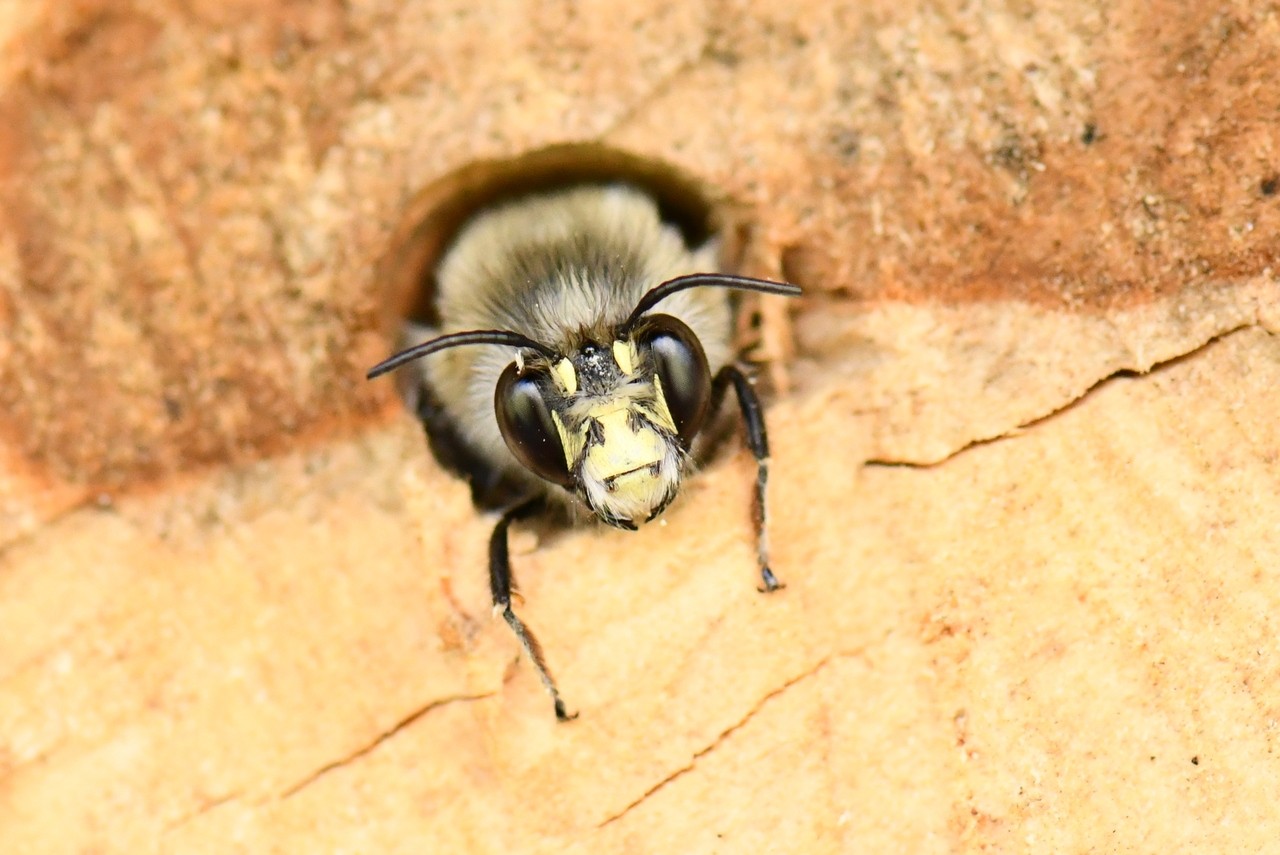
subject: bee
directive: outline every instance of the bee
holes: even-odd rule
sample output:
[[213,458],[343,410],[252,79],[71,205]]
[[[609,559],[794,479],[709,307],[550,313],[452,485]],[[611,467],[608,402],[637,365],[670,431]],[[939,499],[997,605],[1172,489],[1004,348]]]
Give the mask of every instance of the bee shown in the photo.
[[517,198],[482,211],[460,229],[436,268],[438,327],[430,339],[391,356],[367,372],[370,380],[421,358],[414,380],[425,404],[421,410],[429,434],[445,431],[475,479],[472,490],[500,484],[517,499],[505,505],[489,542],[489,574],[493,606],[511,628],[552,699],[557,720],[571,719],[535,635],[513,610],[508,532],[513,523],[556,508],[576,519],[588,515],[614,527],[633,530],[666,510],[706,444],[707,428],[729,388],[735,393],[757,468],[753,509],[762,592],[781,587],[768,559],[766,490],[769,456],[763,409],[747,375],[732,359],[730,289],[789,296],[801,293],[795,285],[710,271],[715,245],[691,250],[674,227],[663,222],[653,198],[628,184],[584,185]]

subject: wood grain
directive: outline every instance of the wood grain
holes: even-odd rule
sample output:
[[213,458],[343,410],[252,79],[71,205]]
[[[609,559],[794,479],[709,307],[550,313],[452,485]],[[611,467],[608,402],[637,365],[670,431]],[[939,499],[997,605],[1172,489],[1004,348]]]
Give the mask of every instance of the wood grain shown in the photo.
[[[1181,4],[848,3],[788,13],[769,3],[187,3],[0,3],[0,852],[1263,851],[1279,838],[1280,449],[1275,88],[1279,18],[1265,3]],[[599,142],[679,168],[743,221],[748,266],[797,279],[809,293],[793,311],[765,313],[783,394],[769,404],[775,566],[789,587],[768,597],[756,593],[749,521],[752,462],[737,442],[693,481],[660,523],[633,534],[591,528],[514,541],[524,606],[578,721],[561,726],[503,624],[489,617],[483,551],[492,521],[471,510],[466,487],[440,470],[390,388],[361,378],[388,347],[387,306],[405,302],[378,273],[420,191],[477,158],[505,158],[558,142]]]

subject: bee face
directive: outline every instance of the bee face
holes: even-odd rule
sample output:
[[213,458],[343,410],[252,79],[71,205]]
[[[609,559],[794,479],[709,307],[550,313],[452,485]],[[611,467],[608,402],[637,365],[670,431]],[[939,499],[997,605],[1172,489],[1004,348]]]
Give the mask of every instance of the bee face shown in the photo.
[[588,340],[569,356],[510,364],[495,388],[494,405],[502,437],[517,460],[533,473],[576,494],[604,522],[630,530],[660,514],[675,496],[692,442],[705,420],[709,406],[711,382],[707,360],[697,336],[680,320],[667,315],[651,315],[639,326],[605,345]]

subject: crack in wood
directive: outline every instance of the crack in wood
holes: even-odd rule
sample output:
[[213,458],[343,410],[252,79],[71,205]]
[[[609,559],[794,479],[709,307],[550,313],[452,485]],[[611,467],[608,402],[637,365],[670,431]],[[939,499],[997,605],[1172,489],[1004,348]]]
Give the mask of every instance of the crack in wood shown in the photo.
[[925,462],[902,459],[874,458],[865,461],[863,465],[890,468],[929,469],[939,466],[972,449],[1015,437],[1027,429],[1033,428],[1077,406],[1105,385],[1118,378],[1133,376],[1148,376],[1158,371],[1172,367],[1198,355],[1227,337],[1246,330],[1260,329],[1271,334],[1261,322],[1248,321],[1229,328],[1213,335],[1201,343],[1183,352],[1153,364],[1144,370],[1127,367],[1121,367],[1100,378],[1075,397],[1060,406],[993,436],[976,439],[964,444],[939,459]]
[[215,797],[206,801],[196,810],[181,816],[165,825],[161,832],[161,836],[167,836],[209,812],[223,805],[241,798],[242,792],[237,790],[221,796]]
[[370,742],[341,758],[322,766],[293,785],[287,788],[274,798],[278,801],[287,800],[330,772],[348,765],[367,755],[435,709],[461,702],[471,702],[494,697],[497,692],[488,692],[472,695],[457,695],[436,699],[409,713],[387,729],[379,733]]
[[600,829],[619,819],[674,781],[695,769],[699,760],[716,749],[730,736],[742,728],[767,704],[798,683],[815,675],[835,659],[851,654],[837,652],[825,656],[810,668],[791,678],[766,694],[750,708],[742,718],[722,731],[708,744],[694,753],[687,764],[675,770],[646,790],[637,798],[618,811],[597,824],[596,828]]

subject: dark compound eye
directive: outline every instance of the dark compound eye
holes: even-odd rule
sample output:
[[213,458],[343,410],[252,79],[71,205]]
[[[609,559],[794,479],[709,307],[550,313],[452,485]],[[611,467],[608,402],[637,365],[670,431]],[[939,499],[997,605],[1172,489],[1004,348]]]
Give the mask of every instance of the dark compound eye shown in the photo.
[[706,419],[710,400],[711,382],[707,360],[700,342],[687,325],[672,316],[657,314],[646,317],[636,339],[642,351],[649,351],[669,409],[673,418],[681,444],[687,451]]
[[495,388],[495,410],[501,433],[509,449],[521,464],[541,478],[566,487],[572,483],[561,440],[539,382],[545,379],[545,372],[527,369],[521,373],[514,362],[504,370]]

